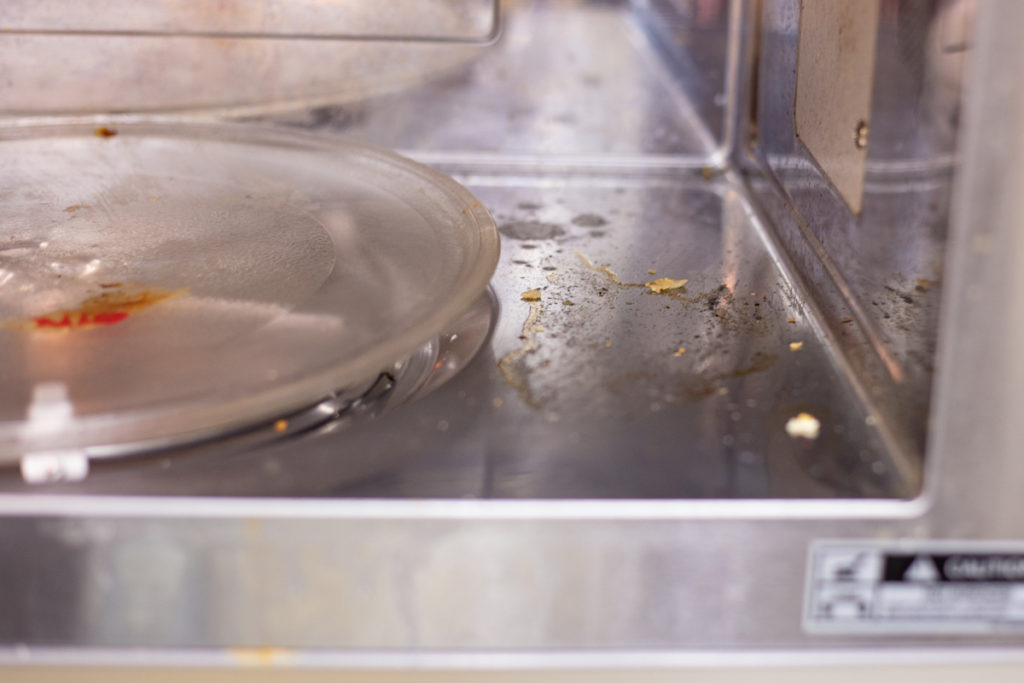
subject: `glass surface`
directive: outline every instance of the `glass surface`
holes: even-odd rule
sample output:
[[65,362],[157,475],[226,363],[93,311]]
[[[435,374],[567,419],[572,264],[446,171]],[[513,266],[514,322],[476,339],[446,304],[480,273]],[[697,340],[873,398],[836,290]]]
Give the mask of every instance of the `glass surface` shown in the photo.
[[486,41],[497,30],[494,24],[496,0],[294,0],[224,0],[214,3],[202,0],[5,0],[0,7],[0,32],[91,34],[242,36],[257,37],[306,37],[393,40]]
[[0,379],[0,455],[8,457],[34,451],[117,443],[164,443],[203,437],[285,412],[381,370],[438,332],[462,312],[484,289],[497,261],[498,243],[494,221],[467,191],[446,176],[383,150],[300,134],[236,126],[120,123],[97,128],[93,124],[12,128],[0,132]]

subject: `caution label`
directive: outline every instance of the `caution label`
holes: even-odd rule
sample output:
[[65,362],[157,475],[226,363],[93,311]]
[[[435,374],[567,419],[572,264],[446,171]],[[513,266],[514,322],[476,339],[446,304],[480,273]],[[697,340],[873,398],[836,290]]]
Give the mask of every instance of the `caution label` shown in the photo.
[[804,612],[804,628],[811,632],[836,633],[975,633],[1024,631],[1024,544],[933,543],[888,545],[870,542],[822,542],[814,543],[810,549]]

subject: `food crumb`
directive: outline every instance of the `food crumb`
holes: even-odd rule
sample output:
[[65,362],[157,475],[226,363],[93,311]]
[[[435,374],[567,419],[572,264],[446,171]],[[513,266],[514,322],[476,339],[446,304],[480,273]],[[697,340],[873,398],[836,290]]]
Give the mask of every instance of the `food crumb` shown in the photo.
[[677,357],[681,356],[686,353],[686,349],[683,347],[679,347],[673,354],[673,356]]
[[705,181],[709,181],[713,178],[714,174],[714,170],[710,167],[705,166],[701,168],[701,175]]
[[289,424],[287,420],[283,419],[278,419],[274,424],[274,431],[278,433],[282,433],[287,430]]
[[65,212],[72,213],[81,209],[86,209],[91,208],[90,205],[82,205],[76,204],[66,207],[64,210]]
[[546,331],[546,328],[540,325],[536,325],[534,328],[534,331],[540,333],[538,332],[542,332]]
[[612,346],[613,345],[609,342],[608,342],[603,346],[607,349],[610,349]]
[[788,420],[785,427],[787,434],[793,438],[803,438],[811,440],[818,438],[820,431],[820,424],[819,420],[809,413],[803,412]]
[[648,272],[648,274],[653,275],[657,274],[657,271],[654,269],[650,269],[646,272]]
[[94,130],[94,136],[104,138],[109,138],[117,135],[117,131],[113,129],[109,128],[105,126],[101,126]]
[[841,320],[841,324],[848,324],[854,321],[851,317],[845,317]]
[[576,304],[575,303],[569,300],[566,300],[562,302],[563,305],[568,306],[573,306]]
[[660,279],[645,283],[644,286],[649,288],[652,293],[660,293],[681,288],[689,281],[685,279],[678,280],[667,278],[658,278]]
[[791,351],[797,351],[803,348],[803,341],[798,341],[796,342],[792,342],[788,345]]
[[787,323],[792,324],[796,324],[796,319],[791,317],[787,319]]
[[922,278],[916,278],[915,281],[915,289],[922,292],[925,292],[929,290],[932,284],[930,280]]
[[533,289],[525,291],[521,294],[521,298],[523,301],[532,302],[540,301],[541,297],[541,293],[540,289]]

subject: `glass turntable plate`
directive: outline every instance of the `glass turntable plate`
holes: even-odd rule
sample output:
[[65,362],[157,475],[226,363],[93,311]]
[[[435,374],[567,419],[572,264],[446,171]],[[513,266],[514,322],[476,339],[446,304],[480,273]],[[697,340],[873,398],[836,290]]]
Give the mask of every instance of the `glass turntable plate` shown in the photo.
[[14,126],[0,130],[0,445],[0,460],[11,460],[27,453],[127,444],[164,445],[208,437],[286,413],[376,373],[441,331],[483,292],[498,260],[498,238],[493,219],[468,191],[443,174],[381,149],[287,131],[231,125],[119,120],[102,126],[94,122]]

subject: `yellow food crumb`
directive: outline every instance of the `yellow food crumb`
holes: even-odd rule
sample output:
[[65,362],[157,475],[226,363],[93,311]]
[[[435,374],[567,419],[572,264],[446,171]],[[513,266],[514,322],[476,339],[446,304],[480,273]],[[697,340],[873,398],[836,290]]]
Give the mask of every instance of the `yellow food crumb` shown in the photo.
[[841,324],[847,324],[853,322],[853,319],[850,317],[845,317],[841,320]]
[[653,269],[650,269],[646,272],[651,275],[655,275],[657,271]]
[[787,321],[790,324],[794,324],[796,323],[796,319],[791,317],[792,318],[788,318]]
[[803,412],[788,420],[785,427],[787,434],[793,438],[803,438],[812,440],[818,438],[820,431],[820,424],[819,420],[809,413]]
[[288,421],[284,419],[278,419],[274,424],[274,428],[275,432],[280,433],[284,432],[288,427]]
[[541,298],[541,293],[540,289],[533,289],[525,291],[521,294],[521,298],[523,301],[532,302],[539,301]]
[[573,306],[576,304],[573,302],[568,300],[561,302],[566,306]]
[[791,351],[796,351],[802,349],[803,345],[803,341],[799,341],[797,342],[792,342],[788,345]]
[[686,351],[685,347],[680,347],[672,354],[676,357],[682,356]]
[[671,290],[682,288],[688,281],[687,279],[676,280],[668,278],[658,278],[660,279],[645,283],[645,287],[649,288],[652,293],[660,293]]

